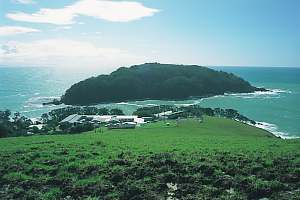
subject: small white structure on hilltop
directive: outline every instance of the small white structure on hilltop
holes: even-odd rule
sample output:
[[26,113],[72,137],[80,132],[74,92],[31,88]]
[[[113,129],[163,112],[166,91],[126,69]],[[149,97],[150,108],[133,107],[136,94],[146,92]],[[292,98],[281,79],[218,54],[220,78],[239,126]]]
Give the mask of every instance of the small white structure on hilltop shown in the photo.
[[156,117],[159,118],[166,118],[171,115],[172,115],[173,111],[166,111],[164,112],[159,113],[153,115]]
[[33,125],[36,125],[43,124],[43,121],[39,118],[30,118],[31,121]]
[[176,119],[184,114],[184,111],[175,111],[177,112],[169,111],[165,111],[167,112],[163,112],[155,114],[154,115],[154,116],[160,119]]
[[46,125],[44,124],[40,124],[36,125],[30,125],[29,128],[31,128],[31,129],[35,127],[39,130],[40,130]]
[[97,124],[104,123],[110,123],[114,121],[117,121],[121,123],[126,123],[130,122],[131,123],[135,123],[136,125],[145,123],[143,118],[139,118],[138,116],[133,115],[129,116],[121,115],[82,115],[74,114],[72,115],[71,115],[62,120],[60,123],[65,123],[67,122],[73,124],[78,124],[86,122],[99,123]]

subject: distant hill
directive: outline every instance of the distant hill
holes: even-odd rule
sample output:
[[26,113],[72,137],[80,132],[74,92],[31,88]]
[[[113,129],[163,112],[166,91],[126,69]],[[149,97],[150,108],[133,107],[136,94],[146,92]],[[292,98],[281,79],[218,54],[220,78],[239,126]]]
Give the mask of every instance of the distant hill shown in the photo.
[[200,97],[224,94],[225,93],[241,93],[265,90],[265,89],[252,86],[250,83],[233,74],[214,70],[209,68],[193,65],[180,65],[151,63],[147,63],[140,65],[135,65],[128,68],[122,67],[108,75],[101,75],[84,80],[73,85],[69,88],[61,98],[61,102],[70,105],[87,105],[108,102],[116,102],[134,100],[157,99],[157,100],[170,99],[185,99],[191,97]]

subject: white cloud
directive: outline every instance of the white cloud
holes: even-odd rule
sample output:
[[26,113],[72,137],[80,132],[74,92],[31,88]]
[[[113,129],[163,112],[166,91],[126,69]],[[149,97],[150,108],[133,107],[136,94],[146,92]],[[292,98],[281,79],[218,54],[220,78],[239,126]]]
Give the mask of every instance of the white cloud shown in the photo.
[[127,22],[140,19],[141,18],[153,15],[160,10],[146,7],[142,4],[138,2],[126,1],[95,0],[80,0],[73,4],[60,9],[56,9],[42,8],[38,12],[30,14],[22,12],[9,13],[5,16],[13,20],[37,23],[47,23],[59,25],[66,25],[75,23],[75,18],[80,15],[93,17],[109,21],[116,22]]
[[11,1],[15,3],[26,4],[32,4],[37,3],[35,1],[31,0],[13,0]]
[[53,29],[54,31],[61,30],[68,30],[72,29],[72,26],[58,26]]
[[40,30],[31,28],[16,26],[0,26],[0,36],[6,36],[20,34],[36,32],[40,32]]
[[109,68],[121,65],[132,64],[138,63],[143,61],[143,58],[136,56],[118,48],[102,48],[88,42],[58,39],[49,39],[47,40],[41,40],[30,42],[24,42],[10,41],[0,45],[0,65],[11,66],[40,66],[42,67],[47,66],[70,67],[91,67],[104,66]]
[[70,26],[64,26],[60,28],[63,29],[68,30],[73,28]]

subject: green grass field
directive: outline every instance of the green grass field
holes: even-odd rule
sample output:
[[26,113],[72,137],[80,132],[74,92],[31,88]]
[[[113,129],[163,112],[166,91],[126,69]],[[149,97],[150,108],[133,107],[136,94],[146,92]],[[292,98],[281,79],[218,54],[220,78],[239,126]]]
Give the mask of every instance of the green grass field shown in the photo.
[[257,199],[267,197],[271,199],[299,199],[300,193],[300,140],[285,140],[276,138],[266,131],[227,119],[206,117],[202,123],[197,120],[172,121],[164,122],[151,123],[135,129],[121,130],[108,130],[72,135],[50,135],[0,139],[0,199],[145,199],[166,199],[171,189],[166,185],[170,183],[176,185],[176,189],[172,192],[173,198],[184,199]]

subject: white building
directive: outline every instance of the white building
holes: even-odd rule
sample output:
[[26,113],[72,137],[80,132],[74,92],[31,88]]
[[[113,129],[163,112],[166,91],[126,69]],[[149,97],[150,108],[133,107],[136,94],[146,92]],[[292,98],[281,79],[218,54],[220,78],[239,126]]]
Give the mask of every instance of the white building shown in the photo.
[[133,122],[137,124],[141,124],[145,123],[144,120],[145,119],[140,118],[137,116],[133,115],[129,116],[121,115],[82,115],[74,114],[67,117],[60,122],[61,123],[67,122],[72,124],[81,123],[88,121],[90,121],[96,123],[109,123],[112,121],[129,122]]
[[155,117],[162,118],[168,118],[168,116],[172,115],[173,111],[165,111],[167,112],[163,112],[155,114],[154,115]]

